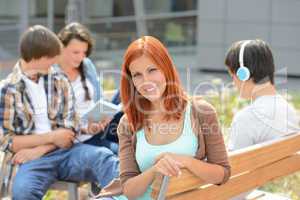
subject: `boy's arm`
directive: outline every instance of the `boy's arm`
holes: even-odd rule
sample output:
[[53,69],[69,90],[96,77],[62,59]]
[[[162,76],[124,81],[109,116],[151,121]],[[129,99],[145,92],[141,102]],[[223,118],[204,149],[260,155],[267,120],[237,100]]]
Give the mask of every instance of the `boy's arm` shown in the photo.
[[[63,90],[62,94],[64,94],[64,98],[63,104],[64,106],[62,110],[61,117],[55,119],[57,126],[62,128],[40,135],[13,136],[13,142],[12,149],[15,153],[22,149],[27,148],[32,148],[45,145],[53,144],[60,148],[67,148],[71,147],[75,138],[76,133],[80,132],[80,128],[79,117],[75,110],[75,98],[73,90],[71,85],[67,77],[62,74],[62,76],[57,84],[59,89]],[[49,149],[52,150],[52,148]]]
[[14,134],[13,131],[9,131],[13,129],[13,125],[11,121],[15,115],[15,111],[12,106],[14,102],[13,101],[13,96],[8,94],[8,89],[4,83],[3,82],[5,81],[1,82],[0,83],[0,151],[4,151],[5,152],[10,151],[10,149],[12,145],[12,138]]
[[53,144],[54,140],[54,133],[52,136],[51,133],[45,133],[47,134],[37,135],[33,135],[35,134],[29,135],[20,135],[10,134],[12,135],[11,140],[10,150],[14,152],[17,152],[23,149],[30,148],[34,148],[40,146],[46,145]]
[[56,149],[57,148],[56,146],[52,144],[47,144],[49,145],[44,145],[33,148],[31,148],[23,149],[19,151],[13,156],[12,161],[15,164],[22,164],[29,161],[37,159],[50,152]]
[[0,146],[0,150],[5,151],[19,152],[22,149],[38,147],[39,146],[53,144],[59,147],[63,148],[67,148],[71,146],[74,139],[74,134],[72,130],[66,129],[58,129],[54,131],[45,134],[39,135],[17,135],[16,132],[19,131],[17,126],[21,126],[21,124],[16,124],[15,119],[15,99],[12,93],[10,93],[6,87],[0,87]]
[[[56,130],[45,134],[37,135],[26,135],[18,136],[16,135],[12,136],[12,143],[10,146],[10,150],[14,152],[17,152],[23,149],[32,148],[43,146],[49,147],[49,152],[50,151],[54,149],[54,146],[61,148],[67,148],[71,147],[75,138],[75,135],[73,131],[68,129],[58,129]],[[48,150],[48,148],[43,147],[42,150]]]

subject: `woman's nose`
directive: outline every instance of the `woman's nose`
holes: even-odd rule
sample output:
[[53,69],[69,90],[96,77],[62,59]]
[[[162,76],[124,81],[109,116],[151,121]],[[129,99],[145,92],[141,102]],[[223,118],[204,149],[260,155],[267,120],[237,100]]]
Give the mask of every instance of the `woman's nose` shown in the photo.
[[146,72],[143,76],[144,82],[151,82],[151,78]]

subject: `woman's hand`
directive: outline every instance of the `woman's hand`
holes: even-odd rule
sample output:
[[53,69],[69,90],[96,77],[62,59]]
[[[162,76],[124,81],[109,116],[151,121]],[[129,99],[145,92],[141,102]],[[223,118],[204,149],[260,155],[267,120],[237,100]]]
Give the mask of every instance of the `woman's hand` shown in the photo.
[[181,174],[181,168],[185,167],[182,161],[183,156],[171,153],[164,153],[162,154],[161,154],[156,158],[154,166],[154,171],[162,174],[168,176],[180,176]]
[[104,130],[106,126],[110,123],[111,119],[112,118],[104,118],[98,122],[89,122],[87,130],[87,134],[95,135],[96,134]]

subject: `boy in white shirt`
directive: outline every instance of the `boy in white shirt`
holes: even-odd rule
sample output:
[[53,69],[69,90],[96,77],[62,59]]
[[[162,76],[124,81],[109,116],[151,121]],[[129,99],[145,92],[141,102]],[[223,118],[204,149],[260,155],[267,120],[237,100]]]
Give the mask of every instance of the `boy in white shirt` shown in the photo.
[[[257,39],[255,40],[248,40],[235,42],[230,48],[225,59],[225,63],[236,87],[240,93],[240,97],[251,101],[250,105],[246,106],[235,115],[232,122],[228,148],[231,151],[239,149],[281,137],[290,133],[296,132],[298,130],[299,120],[295,110],[282,96],[278,94],[274,85],[274,74],[275,68],[272,53],[266,42]],[[244,199],[248,193],[244,193],[232,198],[235,200]]]
[[242,109],[234,116],[231,127],[231,132],[229,142],[229,150],[234,150],[260,143],[283,136],[290,133],[297,132],[299,120],[295,110],[282,96],[278,94],[274,85],[274,74],[275,68],[272,53],[267,43],[261,40],[247,40],[245,41],[239,41],[233,44],[229,50],[226,57],[225,63],[232,78],[234,83],[238,90],[241,98],[251,100],[251,104]]

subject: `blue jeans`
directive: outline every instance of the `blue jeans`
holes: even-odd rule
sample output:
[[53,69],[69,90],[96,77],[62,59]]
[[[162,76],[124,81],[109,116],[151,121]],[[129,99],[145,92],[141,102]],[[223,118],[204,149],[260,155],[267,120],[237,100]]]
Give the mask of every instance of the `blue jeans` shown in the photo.
[[13,183],[12,195],[14,200],[40,200],[44,195],[52,184],[58,180],[77,182],[83,181],[92,182],[98,182],[103,187],[109,183],[114,178],[118,176],[119,172],[119,160],[110,150],[104,147],[96,147],[91,145],[81,144],[75,144],[71,149],[60,149],[50,153],[40,158],[21,165],[20,166]]

